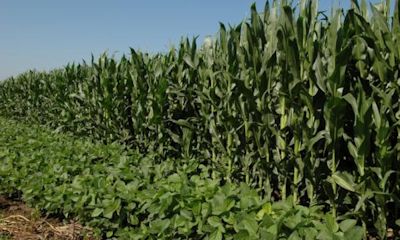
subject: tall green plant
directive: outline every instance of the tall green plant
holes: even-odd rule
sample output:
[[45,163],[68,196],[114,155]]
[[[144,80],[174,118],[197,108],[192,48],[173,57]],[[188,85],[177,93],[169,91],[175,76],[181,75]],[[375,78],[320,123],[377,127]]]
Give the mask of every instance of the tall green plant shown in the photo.
[[303,204],[328,203],[334,217],[340,218],[350,210],[366,224],[382,229],[386,225],[391,227],[399,216],[399,210],[388,211],[399,204],[399,182],[398,171],[400,130],[399,87],[400,52],[399,47],[400,31],[399,4],[396,0],[393,15],[389,11],[390,1],[386,1],[380,6],[368,5],[366,1],[352,1],[353,7],[346,12],[334,8],[330,17],[319,11],[317,0],[303,0],[295,7],[288,1],[267,1],[262,14],[252,5],[249,19],[229,28],[222,24],[219,33],[211,42],[201,47],[197,47],[197,39],[182,39],[178,47],[165,54],[151,55],[131,50],[130,56],[117,60],[104,55],[88,64],[75,64],[47,73],[29,72],[0,83],[0,112],[6,116],[49,125],[53,128],[109,142],[118,141],[144,152],[156,152],[161,156],[195,157],[215,169],[214,176],[229,182],[244,182],[257,188],[270,199],[284,199],[291,195],[294,202]]

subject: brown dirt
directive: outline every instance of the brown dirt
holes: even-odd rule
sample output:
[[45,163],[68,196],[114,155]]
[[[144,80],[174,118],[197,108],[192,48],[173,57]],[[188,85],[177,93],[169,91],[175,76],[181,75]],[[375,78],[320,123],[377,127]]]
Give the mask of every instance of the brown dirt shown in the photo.
[[65,223],[59,219],[42,217],[38,212],[31,208],[27,207],[24,203],[5,198],[0,195],[0,240],[6,239],[9,240],[54,240],[77,240],[81,239],[88,240],[95,240],[90,229],[83,226],[75,222],[71,221],[69,223]]

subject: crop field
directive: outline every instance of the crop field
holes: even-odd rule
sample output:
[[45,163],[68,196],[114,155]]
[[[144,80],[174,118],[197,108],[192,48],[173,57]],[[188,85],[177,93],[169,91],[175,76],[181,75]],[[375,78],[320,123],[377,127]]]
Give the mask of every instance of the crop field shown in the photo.
[[389,0],[376,5],[354,0],[350,10],[334,9],[329,12],[318,12],[318,0],[302,0],[297,5],[282,0],[267,3],[260,11],[252,4],[250,18],[235,26],[228,27],[221,23],[218,34],[201,45],[194,39],[185,38],[167,53],[149,54],[131,49],[130,54],[117,59],[104,55],[87,63],[73,64],[47,72],[30,71],[0,82],[0,195],[22,200],[45,214],[68,219],[72,218],[93,229],[99,238],[110,239],[335,239],[400,239],[400,7],[397,0],[393,9]]

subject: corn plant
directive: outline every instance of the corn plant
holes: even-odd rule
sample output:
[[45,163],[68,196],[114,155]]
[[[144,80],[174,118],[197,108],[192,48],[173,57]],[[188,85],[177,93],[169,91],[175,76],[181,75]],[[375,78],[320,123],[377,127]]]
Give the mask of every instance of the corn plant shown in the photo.
[[182,39],[178,46],[165,54],[150,55],[133,50],[119,60],[104,55],[88,64],[71,64],[64,68],[45,73],[31,71],[0,83],[0,112],[5,116],[47,125],[60,131],[71,132],[79,136],[88,136],[109,143],[117,141],[145,153],[157,153],[160,161],[165,157],[197,158],[199,162],[212,166],[214,178],[219,178],[226,182],[245,182],[270,200],[291,198],[293,202],[311,206],[323,202],[335,218],[343,218],[348,215],[355,215],[367,226],[379,229],[382,236],[386,226],[393,227],[400,216],[398,207],[400,191],[398,167],[400,146],[400,75],[400,21],[398,0],[391,14],[391,1],[385,1],[378,5],[368,5],[366,1],[353,0],[351,10],[333,9],[330,16],[318,11],[318,0],[302,0],[296,5],[288,1],[267,1],[261,14],[253,4],[249,18],[231,28],[221,24],[219,33],[202,47],[197,47],[197,39]]

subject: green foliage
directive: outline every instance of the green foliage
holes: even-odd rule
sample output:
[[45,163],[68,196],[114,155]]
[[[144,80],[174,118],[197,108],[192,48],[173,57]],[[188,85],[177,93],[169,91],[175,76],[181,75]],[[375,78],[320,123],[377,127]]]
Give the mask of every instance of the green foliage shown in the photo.
[[[399,176],[400,146],[400,21],[398,0],[393,15],[389,10],[390,1],[368,8],[366,1],[352,1],[353,8],[347,12],[334,9],[329,17],[318,11],[318,0],[301,0],[296,9],[287,1],[268,1],[262,14],[252,5],[250,18],[238,25],[228,28],[221,24],[219,34],[212,43],[198,48],[196,40],[183,39],[178,47],[165,54],[150,55],[132,50],[130,56],[116,60],[105,55],[87,64],[69,65],[65,68],[47,73],[29,72],[0,83],[0,112],[5,116],[34,123],[44,124],[63,132],[71,132],[78,136],[90,136],[106,143],[119,142],[145,153],[151,153],[162,158],[197,159],[198,163],[209,167],[213,178],[236,184],[245,183],[258,190],[268,201],[284,200],[291,196],[293,202],[311,206],[317,203],[328,203],[333,216],[353,215],[370,228],[376,228],[382,238],[387,227],[394,227],[396,219],[400,219],[400,185]],[[121,203],[109,200],[110,212]],[[213,238],[220,239],[222,228],[212,233]],[[167,222],[158,222],[156,229],[162,231]],[[103,214],[105,210],[97,210],[94,215]]]
[[[120,145],[105,145],[85,140],[78,140],[70,136],[52,133],[44,128],[22,124],[0,118],[0,161],[0,194],[21,195],[23,200],[47,213],[76,218],[80,221],[98,229],[106,238],[133,239],[286,239],[331,239],[335,236],[352,236],[351,240],[361,239],[366,234],[362,227],[354,228],[358,221],[348,219],[337,223],[332,216],[323,214],[321,207],[316,206],[308,208],[298,205],[294,205],[291,199],[274,203],[268,201],[244,183],[240,184],[224,183],[210,176],[210,168],[193,160],[187,160],[178,166],[172,158],[156,164],[152,155],[145,157],[132,151],[125,151]],[[339,227],[329,227],[328,223]]]

